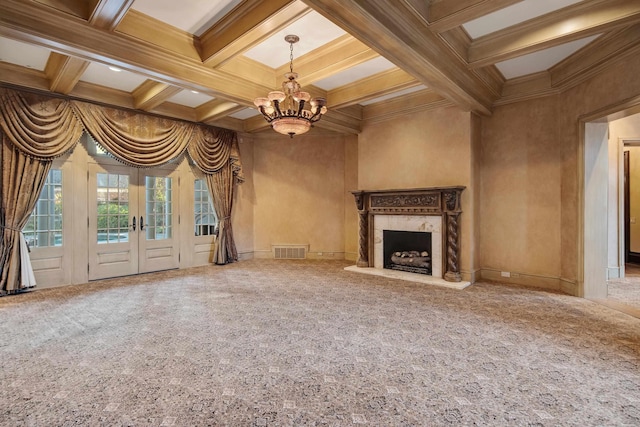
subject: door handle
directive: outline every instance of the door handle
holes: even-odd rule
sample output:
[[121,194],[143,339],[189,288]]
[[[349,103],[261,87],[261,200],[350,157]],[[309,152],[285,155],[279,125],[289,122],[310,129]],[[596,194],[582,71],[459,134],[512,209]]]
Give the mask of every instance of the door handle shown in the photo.
[[132,231],[135,231],[136,229],[136,219],[135,215],[132,219]]
[[140,231],[143,231],[144,229],[144,227],[143,216],[140,216]]

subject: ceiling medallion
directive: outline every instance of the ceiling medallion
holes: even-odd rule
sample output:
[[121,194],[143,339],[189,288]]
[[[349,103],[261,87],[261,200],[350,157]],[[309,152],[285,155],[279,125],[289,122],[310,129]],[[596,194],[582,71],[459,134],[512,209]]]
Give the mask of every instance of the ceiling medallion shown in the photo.
[[[265,97],[255,98],[254,103],[266,120],[276,132],[290,136],[299,135],[307,132],[314,123],[320,120],[327,110],[325,98],[319,97],[311,99],[310,94],[301,90],[301,86],[296,80],[298,74],[293,71],[293,44],[299,41],[299,37],[295,35],[287,35],[284,40],[290,44],[290,72],[285,73],[286,80],[282,84],[282,91],[272,91]],[[310,104],[310,109],[305,109],[308,103]]]

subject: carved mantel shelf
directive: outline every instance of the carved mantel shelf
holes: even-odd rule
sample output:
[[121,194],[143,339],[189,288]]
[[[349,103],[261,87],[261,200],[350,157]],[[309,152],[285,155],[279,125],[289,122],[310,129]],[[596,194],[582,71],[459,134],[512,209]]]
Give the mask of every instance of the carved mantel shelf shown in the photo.
[[460,282],[461,278],[459,265],[460,245],[460,234],[461,194],[465,187],[461,186],[393,190],[363,190],[351,191],[354,196],[359,214],[359,257],[357,263],[357,267],[369,267],[373,256],[373,215],[428,215],[441,216],[443,226],[442,239],[444,279],[451,282]]

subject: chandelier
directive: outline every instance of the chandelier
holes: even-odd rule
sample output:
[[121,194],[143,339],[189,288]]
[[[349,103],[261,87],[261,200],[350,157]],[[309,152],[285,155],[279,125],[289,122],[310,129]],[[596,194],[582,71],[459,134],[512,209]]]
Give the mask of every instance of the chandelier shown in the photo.
[[320,120],[327,110],[325,98],[319,97],[311,99],[310,94],[301,90],[301,86],[296,80],[298,74],[293,71],[293,44],[299,41],[299,37],[295,35],[287,35],[284,40],[290,44],[290,72],[284,74],[286,79],[282,84],[282,91],[272,91],[265,97],[255,98],[254,103],[266,120],[276,132],[290,136],[299,135],[307,132],[314,123]]

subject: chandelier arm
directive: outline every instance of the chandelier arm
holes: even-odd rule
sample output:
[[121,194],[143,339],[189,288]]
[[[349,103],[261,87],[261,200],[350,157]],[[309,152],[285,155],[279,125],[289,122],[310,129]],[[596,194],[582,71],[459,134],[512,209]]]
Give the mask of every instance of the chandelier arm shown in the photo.
[[305,101],[304,100],[300,100],[299,103],[298,111],[297,112],[297,116],[300,117],[305,105]]
[[280,108],[280,103],[278,100],[274,100],[273,103],[275,113],[274,118],[279,118],[283,116],[282,112]]
[[271,117],[266,113],[265,108],[264,106],[260,106],[259,109],[259,110],[263,116],[267,121],[271,121]]
[[322,116],[322,115],[319,108],[309,119],[310,122],[314,122],[319,121]]

